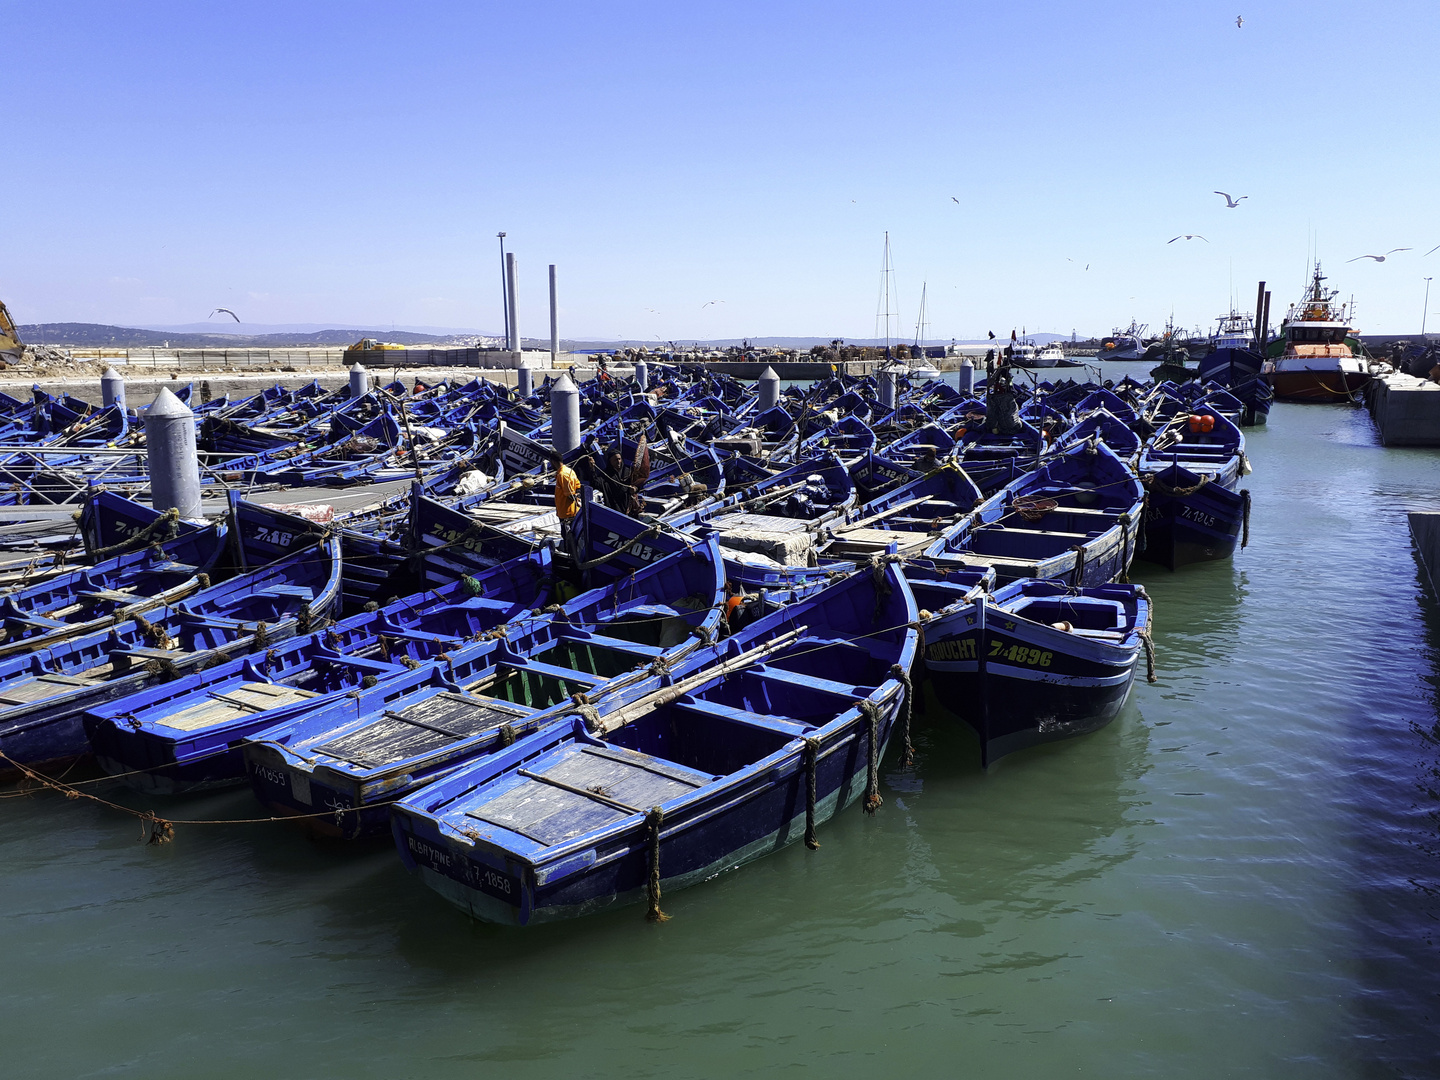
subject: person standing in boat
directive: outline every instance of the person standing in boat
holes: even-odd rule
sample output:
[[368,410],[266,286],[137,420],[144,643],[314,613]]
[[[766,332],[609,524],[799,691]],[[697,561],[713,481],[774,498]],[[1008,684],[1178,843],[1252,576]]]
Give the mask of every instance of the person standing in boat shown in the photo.
[[581,481],[575,470],[565,464],[561,455],[555,451],[550,459],[556,475],[554,496],[556,512],[559,519],[563,549],[578,564],[583,561],[583,554],[577,550],[575,529],[576,519],[581,507],[582,499]]

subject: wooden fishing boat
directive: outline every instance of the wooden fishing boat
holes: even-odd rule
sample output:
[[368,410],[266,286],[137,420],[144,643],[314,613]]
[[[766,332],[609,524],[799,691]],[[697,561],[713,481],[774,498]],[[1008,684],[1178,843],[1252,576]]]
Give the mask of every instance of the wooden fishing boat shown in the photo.
[[1239,479],[1248,467],[1244,452],[1244,435],[1224,414],[1197,413],[1177,416],[1160,429],[1143,451],[1138,464],[1148,496],[1142,557],[1174,569],[1189,563],[1229,558],[1248,531],[1250,495],[1238,489]]
[[[150,515],[164,529],[136,531],[102,551],[118,553],[101,561],[8,593],[0,601],[3,636],[0,640],[0,657],[31,651],[95,631],[180,600],[209,585],[212,572],[226,547],[228,530],[222,521],[201,527],[179,521],[178,514],[161,515],[147,507],[131,504],[138,513]],[[149,545],[139,546],[154,533]],[[104,492],[108,502],[118,499]]]
[[994,567],[1001,583],[1026,578],[1059,578],[1077,586],[1106,584],[1125,574],[1134,554],[1144,496],[1141,483],[1117,455],[1097,439],[1048,458],[1042,466],[1007,485],[924,549],[925,557],[960,560],[970,565]]
[[478,920],[521,925],[583,915],[648,898],[650,917],[661,918],[660,893],[694,885],[801,839],[816,847],[815,829],[859,798],[872,811],[881,803],[877,767],[906,700],[908,670],[917,645],[915,598],[894,564],[875,574],[857,575],[767,617],[724,644],[698,671],[676,673],[671,684],[584,721],[551,725],[394,804],[393,833],[403,860],[425,883]]
[[[325,617],[339,597],[341,569],[338,539],[326,538],[312,545],[296,545],[285,558],[201,591],[148,619],[143,614],[104,630],[61,641],[29,653],[0,660],[0,752],[17,764],[44,766],[70,760],[89,751],[80,716],[87,709],[251,651],[260,651]],[[281,532],[289,527],[278,519],[273,531]],[[261,511],[251,511],[249,522],[261,519]]]
[[1143,586],[1115,585],[1079,589],[1054,581],[1020,580],[991,592],[982,584],[957,601],[950,590],[913,575],[910,582],[918,604],[924,609],[925,667],[941,705],[967,722],[979,737],[982,767],[1019,749],[1093,732],[1115,718],[1129,694],[1140,649],[1149,633],[1150,607]]
[[[513,620],[500,632],[453,653],[444,680],[389,701],[380,700],[380,685],[354,699],[328,700],[285,723],[254,734],[242,746],[252,787],[260,801],[277,813],[303,816],[314,831],[353,840],[386,831],[390,802],[555,719],[553,707],[585,703],[591,697],[640,694],[647,678],[657,679],[718,634],[723,616],[724,585],[718,549],[712,538],[559,606],[561,610]],[[328,808],[334,815],[307,817]]]
[[246,781],[241,740],[340,697],[386,684],[370,697],[383,703],[436,679],[456,690],[467,660],[455,658],[467,645],[550,603],[550,553],[542,549],[477,575],[406,598],[377,611],[346,618],[325,629],[275,644],[262,655],[251,655],[144,690],[86,712],[82,722],[99,765],[142,791],[167,794]]

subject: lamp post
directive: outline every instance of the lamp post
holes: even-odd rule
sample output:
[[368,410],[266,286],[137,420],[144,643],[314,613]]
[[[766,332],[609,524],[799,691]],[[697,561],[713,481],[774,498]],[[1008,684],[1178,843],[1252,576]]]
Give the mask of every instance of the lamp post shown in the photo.
[[503,324],[508,330],[509,324],[509,292],[508,294],[504,240],[507,234],[503,231],[497,233],[500,247],[500,261],[502,277],[502,308]]
[[1425,277],[1426,287],[1424,309],[1422,312],[1422,340],[1425,336],[1425,330],[1428,313],[1428,295],[1430,287],[1431,277]]

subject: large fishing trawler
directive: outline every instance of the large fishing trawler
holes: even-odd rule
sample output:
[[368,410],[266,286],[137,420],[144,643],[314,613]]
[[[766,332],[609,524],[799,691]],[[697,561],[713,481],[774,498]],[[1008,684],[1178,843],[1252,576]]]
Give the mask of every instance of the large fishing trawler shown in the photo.
[[1372,377],[1366,360],[1361,356],[1350,322],[1350,304],[1334,302],[1338,291],[1325,288],[1325,278],[1317,261],[1306,295],[1287,312],[1279,338],[1269,346],[1273,358],[1265,365],[1277,399],[1300,402],[1334,402],[1348,400],[1368,383]]

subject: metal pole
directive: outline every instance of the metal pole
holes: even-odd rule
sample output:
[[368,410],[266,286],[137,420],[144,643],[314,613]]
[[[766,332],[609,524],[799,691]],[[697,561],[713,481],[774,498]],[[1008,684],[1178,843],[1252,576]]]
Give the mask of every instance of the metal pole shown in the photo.
[[555,451],[563,455],[579,447],[581,443],[580,398],[579,390],[568,373],[563,373],[551,388],[550,402],[551,412],[551,441]]
[[176,507],[184,520],[202,518],[200,480],[193,412],[167,388],[162,388],[145,416],[145,430],[152,506],[161,512]]
[[508,338],[507,345],[510,352],[516,354],[516,361],[521,350],[518,328],[517,309],[517,292],[516,288],[517,274],[515,254],[511,252],[506,254],[506,274],[509,298],[507,333]]
[[1255,352],[1259,353],[1263,350],[1264,342],[1263,335],[1265,331],[1262,325],[1265,320],[1264,304],[1265,300],[1265,281],[1260,281],[1258,285],[1255,312]]
[[508,335],[509,319],[509,294],[506,261],[506,254],[504,248],[504,240],[507,235],[504,231],[497,233],[500,245],[501,272],[502,282],[502,324]]
[[1425,277],[1426,286],[1424,306],[1422,312],[1422,339],[1425,337],[1428,312],[1428,295],[1430,288],[1431,277]]
[[556,264],[549,264],[550,325],[550,340],[551,362],[552,368],[558,366],[558,338],[556,278]]
[[1264,295],[1263,316],[1261,320],[1261,340],[1260,338],[1261,347],[1259,351],[1263,353],[1268,341],[1269,331],[1269,319],[1270,311],[1271,293],[1268,289]]

